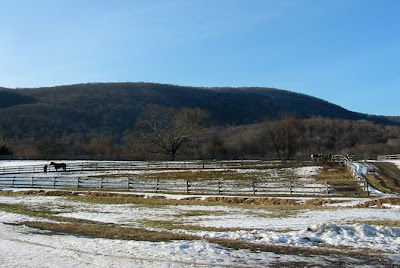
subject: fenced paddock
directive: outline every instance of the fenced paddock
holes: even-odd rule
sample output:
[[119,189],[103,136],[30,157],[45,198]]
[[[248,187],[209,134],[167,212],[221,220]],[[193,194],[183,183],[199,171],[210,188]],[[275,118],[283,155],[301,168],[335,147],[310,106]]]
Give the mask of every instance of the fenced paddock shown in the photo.
[[[290,166],[292,162],[252,160],[239,161],[175,161],[171,162],[157,161],[152,162],[136,161],[64,161],[67,165],[67,172],[61,171],[56,172],[54,167],[50,167],[45,174],[42,167],[48,162],[44,161],[11,162],[0,167],[0,190],[6,188],[37,188],[60,189],[115,190],[127,191],[177,193],[200,194],[262,195],[320,195],[324,196],[333,195],[337,196],[362,195],[368,194],[368,186],[367,181],[341,181],[321,182],[310,180],[299,180],[281,177],[277,178],[251,176],[247,179],[240,180],[215,178],[211,179],[191,179],[187,178],[165,179],[161,177],[157,179],[143,178],[134,174],[136,172],[153,172],[185,170],[208,170],[253,169],[264,170],[270,168],[281,168]],[[132,175],[121,175],[122,173],[132,173]]]
[[[83,162],[73,161],[64,161],[67,165],[67,171],[90,171],[113,170],[139,170],[162,169],[217,169],[222,168],[226,169],[241,168],[258,168],[267,167],[275,165],[281,165],[284,163],[280,160],[272,160],[267,161],[261,160],[238,160],[216,161],[203,161],[197,160],[199,161],[87,161]],[[50,162],[46,163],[42,160],[40,164],[31,164],[7,166],[0,167],[0,174],[11,174],[34,173],[43,173],[44,169],[43,168],[45,164],[49,165]],[[56,172],[53,166],[49,166],[46,172]],[[290,161],[286,161],[285,164],[291,163]],[[305,164],[308,161],[304,161]]]

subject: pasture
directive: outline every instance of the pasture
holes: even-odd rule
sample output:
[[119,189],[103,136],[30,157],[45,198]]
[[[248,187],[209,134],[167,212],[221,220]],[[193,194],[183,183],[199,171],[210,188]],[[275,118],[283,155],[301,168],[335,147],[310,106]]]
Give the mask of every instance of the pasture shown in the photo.
[[[61,266],[72,267],[116,266],[123,267],[252,267],[355,266],[372,265],[376,267],[399,266],[400,234],[400,199],[395,196],[367,196],[362,187],[340,194],[321,192],[291,193],[287,190],[283,193],[254,193],[249,182],[262,180],[279,184],[286,189],[288,181],[303,185],[320,183],[326,187],[326,182],[351,182],[355,180],[348,170],[336,165],[321,165],[313,163],[272,163],[238,162],[223,166],[217,163],[213,166],[202,163],[182,163],[174,167],[172,163],[137,163],[134,169],[132,163],[79,163],[75,161],[67,164],[67,172],[50,170],[45,174],[41,169],[46,162],[19,162],[17,166],[7,162],[0,166],[5,171],[18,168],[20,172],[11,174],[4,172],[0,178],[16,177],[18,181],[29,180],[33,177],[46,181],[46,185],[30,184],[19,187],[3,187],[0,192],[0,246],[2,253],[1,265],[11,267],[24,266],[37,267],[50,266],[56,263]],[[172,190],[152,187],[155,180],[164,181],[169,183],[206,181],[211,189],[204,192],[177,188]],[[128,189],[100,187],[99,180],[126,181],[127,177],[152,185],[148,188],[133,187]],[[54,177],[63,178],[96,180],[96,187],[54,186]],[[238,186],[251,189],[248,193],[234,193]],[[214,181],[219,181],[223,184],[220,193]],[[106,170],[101,164],[110,166]]]

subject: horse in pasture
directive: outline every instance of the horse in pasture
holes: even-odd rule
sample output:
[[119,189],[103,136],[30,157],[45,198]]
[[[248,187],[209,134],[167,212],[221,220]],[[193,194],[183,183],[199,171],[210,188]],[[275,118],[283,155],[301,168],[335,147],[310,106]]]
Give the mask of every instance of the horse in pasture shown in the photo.
[[54,166],[54,167],[56,171],[60,168],[62,168],[65,172],[66,170],[66,164],[64,163],[58,163],[52,162],[51,161],[50,166]]

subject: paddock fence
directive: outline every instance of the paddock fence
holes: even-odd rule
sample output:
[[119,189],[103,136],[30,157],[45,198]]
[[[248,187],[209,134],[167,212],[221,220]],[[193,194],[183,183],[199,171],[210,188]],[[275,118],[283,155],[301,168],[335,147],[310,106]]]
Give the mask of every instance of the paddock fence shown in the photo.
[[400,154],[395,154],[397,155],[381,155],[377,156],[377,160],[379,161],[394,160],[400,160]]
[[95,177],[69,177],[65,176],[49,177],[6,177],[2,176],[0,180],[0,189],[32,188],[49,189],[92,190],[104,190],[127,191],[162,193],[210,194],[259,195],[272,195],[305,196],[309,195],[314,196],[354,196],[367,194],[360,187],[358,182],[352,181],[312,182],[285,181],[273,180],[191,180],[193,181],[180,179],[172,180],[148,179],[142,179],[131,177],[123,177],[111,178],[103,177],[99,178]]
[[[131,161],[127,162],[117,161],[98,161],[76,162],[70,162],[66,161],[67,167],[67,171],[95,171],[118,170],[159,170],[166,169],[164,170],[173,169],[217,169],[224,168],[222,169],[239,168],[259,168],[268,167],[290,163],[290,161],[284,162],[280,160],[271,160],[267,161],[261,160],[225,160],[223,161]],[[43,173],[45,163],[40,164],[17,165],[9,166],[5,165],[0,168],[0,175],[11,174],[34,173]],[[46,163],[48,167],[47,172],[56,172],[55,168],[49,165],[50,162]]]

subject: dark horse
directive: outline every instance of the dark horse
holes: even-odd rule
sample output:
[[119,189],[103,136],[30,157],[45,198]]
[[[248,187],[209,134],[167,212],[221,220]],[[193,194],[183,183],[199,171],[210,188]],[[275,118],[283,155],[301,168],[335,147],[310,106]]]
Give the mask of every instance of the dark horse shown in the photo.
[[60,168],[62,168],[65,172],[66,170],[66,164],[64,163],[56,163],[52,162],[51,161],[50,166],[53,165],[56,170],[56,171]]

